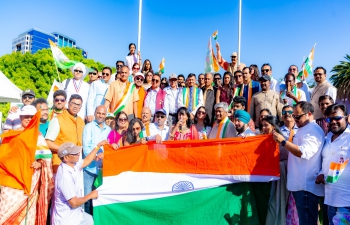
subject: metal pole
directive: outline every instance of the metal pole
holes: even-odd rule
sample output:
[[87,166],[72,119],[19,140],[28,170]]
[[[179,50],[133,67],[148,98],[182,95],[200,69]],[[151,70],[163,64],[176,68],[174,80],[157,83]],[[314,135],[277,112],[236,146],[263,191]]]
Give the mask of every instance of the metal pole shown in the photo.
[[139,0],[139,17],[138,32],[138,43],[137,48],[138,46],[138,51],[140,51],[140,47],[141,35],[141,29],[142,13],[142,0]]
[[238,29],[238,52],[237,65],[241,64],[240,63],[241,51],[240,49],[241,45],[241,12],[242,4],[242,0],[239,0],[239,14]]

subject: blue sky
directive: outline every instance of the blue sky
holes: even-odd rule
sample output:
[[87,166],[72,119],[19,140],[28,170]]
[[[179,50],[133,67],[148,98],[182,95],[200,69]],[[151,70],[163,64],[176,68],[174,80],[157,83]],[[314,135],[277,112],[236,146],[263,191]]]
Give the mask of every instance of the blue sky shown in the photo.
[[[339,63],[350,50],[349,34],[350,30],[349,22],[350,0],[331,1],[327,0],[311,0],[307,1],[297,0],[290,1],[282,0],[268,0],[264,1],[242,0],[242,28],[241,61],[248,65],[256,63],[259,67],[266,62],[271,64],[273,68],[273,76],[277,78],[284,76],[289,65],[294,64],[300,67],[304,56],[308,55],[312,47],[316,43],[314,66],[322,66],[326,68],[329,76],[333,66]],[[79,0],[42,1],[36,0],[29,1],[5,0],[0,0],[0,56],[11,52],[11,41],[21,33],[34,27],[50,33],[56,31],[75,39],[78,45],[88,51],[88,57],[114,67],[117,60],[124,60],[128,52],[128,44],[132,42],[137,43],[138,21],[138,0],[99,1]],[[219,0],[215,1],[179,0],[175,1],[143,0],[142,34],[141,45],[142,60],[150,59],[156,70],[163,56],[166,59],[165,75],[172,73],[187,75],[191,72],[198,74],[204,70],[204,64],[209,36],[216,30],[220,31],[218,40],[223,57],[229,61],[231,52],[237,51],[238,29],[238,0]]]

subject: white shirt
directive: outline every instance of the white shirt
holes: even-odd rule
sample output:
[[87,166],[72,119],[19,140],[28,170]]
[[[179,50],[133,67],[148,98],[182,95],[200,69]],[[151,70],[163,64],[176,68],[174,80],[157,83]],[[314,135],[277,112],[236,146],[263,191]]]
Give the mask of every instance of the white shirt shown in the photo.
[[294,136],[293,140],[293,144],[298,145],[301,152],[302,153],[301,158],[295,156],[289,152],[288,160],[288,164],[287,171],[288,169],[287,180],[287,189],[290,191],[307,191],[312,193],[318,196],[324,196],[324,185],[315,184],[316,178],[321,170],[321,153],[324,141],[324,133],[320,126],[313,121],[302,127],[298,128],[298,132]]
[[[151,115],[154,115],[156,111],[156,100],[157,94],[160,89],[159,87],[156,89],[152,89],[152,88],[149,90],[147,95],[144,101],[144,107],[149,107],[151,111]],[[164,107],[168,104],[166,96],[164,98],[164,102],[163,107],[166,108]],[[167,110],[166,112],[168,113]]]
[[[197,110],[200,106],[204,106],[203,95],[202,89],[198,88],[199,89],[198,104],[197,106],[192,106],[193,110],[189,112],[192,113],[194,115],[195,115]],[[181,89],[179,89],[178,101],[178,105],[179,109],[181,107],[186,107],[184,102],[183,101],[183,88]],[[191,101],[191,99],[188,100]]]
[[[163,141],[167,140],[169,135],[169,127],[165,125],[164,125],[163,129],[160,129],[157,123],[152,123],[148,125],[150,126],[149,127],[150,135],[148,138],[150,140],[155,140],[157,134],[161,136]],[[144,133],[146,133],[145,129],[144,128]]]
[[[75,79],[70,79],[70,81],[67,87],[66,94],[67,92],[67,99],[66,108],[68,108],[68,103],[71,96],[71,95],[75,94],[79,94],[82,98],[83,99],[82,106],[80,109],[80,110],[77,115],[83,119],[84,120],[85,120],[86,112],[87,101],[89,92],[90,85],[87,82],[83,81],[82,80],[81,85],[78,92],[77,91],[75,88],[73,80]],[[62,88],[65,88],[66,82],[68,80],[64,80],[62,83]],[[78,85],[79,83],[77,80],[76,84]]]
[[[342,161],[344,161],[350,157],[350,125],[348,125],[345,131],[332,142],[331,141],[333,134],[332,132],[329,132],[326,138],[324,146],[322,152],[322,172],[326,180],[329,171],[330,163],[333,162],[339,163]],[[345,168],[343,172],[335,183],[326,183],[325,188],[325,204],[335,207],[350,207],[350,165],[348,164]]]
[[237,134],[237,137],[246,136],[256,136],[256,134],[250,129],[248,125],[247,126],[247,127],[245,131],[243,133]]
[[272,90],[278,93],[280,93],[280,85],[279,85],[277,80],[272,77],[271,76],[270,86],[270,90]]
[[168,87],[163,90],[166,91],[167,95],[166,94],[167,103],[165,106],[164,104],[164,108],[167,113],[168,116],[170,112],[171,113],[177,113],[178,105],[179,88],[176,88],[175,90],[170,87]]
[[[295,89],[297,89],[296,91],[296,95],[295,97],[301,101],[306,101],[307,99],[306,100],[306,95],[304,91],[298,88]],[[281,95],[282,100],[285,99],[287,100],[287,105],[288,105],[292,106],[296,104],[296,103],[293,99],[286,96],[286,91],[288,90],[284,90]],[[293,90],[291,91],[294,96],[294,91]]]
[[79,160],[73,168],[62,162],[58,168],[55,180],[55,186],[52,205],[51,224],[56,225],[62,225],[79,224],[83,219],[83,211],[82,207],[73,208],[69,205],[68,201],[74,197],[83,197],[83,188],[81,180],[82,176],[81,175],[83,160]]
[[96,107],[100,105],[103,105],[105,101],[104,97],[109,85],[109,84],[104,82],[104,80],[95,80],[90,86],[88,94],[87,105],[87,116],[94,115]]

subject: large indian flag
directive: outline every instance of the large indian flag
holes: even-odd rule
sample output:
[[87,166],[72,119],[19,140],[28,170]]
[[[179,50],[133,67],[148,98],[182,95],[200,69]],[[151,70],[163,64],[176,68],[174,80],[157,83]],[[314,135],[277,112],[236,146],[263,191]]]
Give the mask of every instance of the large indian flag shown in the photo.
[[194,141],[165,142],[161,144],[135,145],[115,151],[105,145],[105,156],[103,166],[103,184],[98,189],[99,197],[93,201],[94,207],[94,218],[95,224],[229,224],[260,224],[265,220],[270,189],[267,182],[279,179],[279,150],[271,135],[262,135],[255,137]]
[[57,66],[58,67],[62,69],[66,69],[70,68],[76,64],[78,62],[73,60],[68,59],[68,58],[61,50],[56,44],[49,39],[50,46],[54,60],[54,61]]

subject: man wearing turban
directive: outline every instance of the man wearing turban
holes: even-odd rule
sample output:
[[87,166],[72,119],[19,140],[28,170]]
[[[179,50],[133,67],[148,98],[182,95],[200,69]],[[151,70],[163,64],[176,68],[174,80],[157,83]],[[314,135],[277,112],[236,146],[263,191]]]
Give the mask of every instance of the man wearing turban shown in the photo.
[[249,128],[248,124],[251,118],[250,119],[250,114],[243,110],[236,110],[234,114],[234,124],[236,128],[237,134],[237,136],[255,136],[254,132]]

